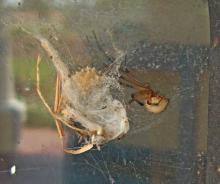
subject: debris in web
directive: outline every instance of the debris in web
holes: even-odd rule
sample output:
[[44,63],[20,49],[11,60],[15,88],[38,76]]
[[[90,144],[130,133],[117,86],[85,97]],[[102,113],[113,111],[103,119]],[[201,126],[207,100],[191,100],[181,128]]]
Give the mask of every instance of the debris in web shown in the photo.
[[[94,68],[86,67],[70,75],[68,69],[59,56],[58,52],[53,47],[47,39],[40,35],[31,33],[25,30],[24,31],[34,37],[38,41],[40,42],[41,46],[46,52],[51,59],[55,67],[57,72],[60,75],[61,85],[62,102],[60,104],[61,111],[58,115],[52,112],[43,98],[40,91],[39,93],[43,101],[47,108],[53,116],[65,124],[71,125],[80,135],[84,140],[87,145],[96,145],[99,149],[99,146],[110,141],[121,137],[127,133],[129,129],[129,125],[125,107],[123,106],[122,102],[112,96],[110,89],[116,87],[120,86],[118,81],[119,75],[119,69],[124,55],[122,51],[112,64],[103,72],[98,71]],[[83,135],[81,131],[76,130],[82,129],[85,134]]]

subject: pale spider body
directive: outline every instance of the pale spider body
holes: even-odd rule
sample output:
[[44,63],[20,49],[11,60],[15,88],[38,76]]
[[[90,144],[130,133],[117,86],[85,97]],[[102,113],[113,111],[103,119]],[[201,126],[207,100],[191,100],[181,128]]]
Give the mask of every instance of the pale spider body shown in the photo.
[[[129,129],[129,124],[127,118],[126,111],[124,107],[120,101],[113,98],[110,92],[110,86],[111,84],[107,82],[114,80],[108,76],[100,73],[102,72],[97,72],[95,68],[90,68],[88,67],[77,72],[73,75],[64,81],[62,87],[62,94],[64,103],[61,105],[64,110],[60,113],[67,119],[74,119],[75,122],[87,130],[92,133],[91,138],[89,143],[96,145],[100,145],[120,137],[127,133]],[[118,82],[116,80],[112,82]]]

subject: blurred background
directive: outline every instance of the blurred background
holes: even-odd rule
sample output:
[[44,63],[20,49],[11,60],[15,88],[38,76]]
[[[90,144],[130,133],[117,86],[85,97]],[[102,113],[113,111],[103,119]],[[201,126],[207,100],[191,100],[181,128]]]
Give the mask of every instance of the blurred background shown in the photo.
[[[195,0],[171,0],[167,1],[159,0],[107,0],[1,0],[0,5],[0,56],[0,114],[0,183],[43,183],[48,183],[147,183],[151,184],[168,183],[217,183],[218,177],[209,180],[207,176],[208,141],[213,139],[208,136],[209,124],[209,109],[208,109],[210,85],[209,73],[213,72],[209,67],[213,49],[218,49],[218,37],[213,37],[211,26],[217,20],[209,18],[218,10],[217,1]],[[72,72],[88,65],[103,70],[108,61],[98,47],[96,37],[104,50],[114,57],[114,45],[127,53],[127,60],[124,65],[143,83],[149,83],[152,87],[170,100],[168,108],[162,114],[151,114],[137,104],[132,104],[128,113],[130,125],[130,130],[127,136],[119,141],[114,141],[103,146],[100,151],[94,150],[77,156],[64,154],[59,140],[54,121],[40,100],[36,92],[36,60],[38,55],[42,55],[42,61],[40,66],[41,84],[42,91],[49,104],[53,107],[56,71],[50,59],[34,38],[23,29],[35,34],[41,34],[51,42]],[[74,133],[67,129],[66,146],[73,147],[78,143]],[[124,93],[124,102],[127,103],[133,90],[123,87]],[[219,61],[219,56],[212,60]]]

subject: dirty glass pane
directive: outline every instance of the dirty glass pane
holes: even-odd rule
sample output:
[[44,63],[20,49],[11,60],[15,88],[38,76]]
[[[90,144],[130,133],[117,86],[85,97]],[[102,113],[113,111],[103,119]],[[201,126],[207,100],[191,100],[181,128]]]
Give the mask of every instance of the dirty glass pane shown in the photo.
[[[0,143],[0,183],[43,183],[47,184],[54,183],[62,184],[79,183],[145,183],[150,184],[169,183],[205,183],[206,171],[208,128],[209,77],[210,41],[210,18],[208,1],[204,0],[116,0],[50,0],[2,0],[0,4]],[[55,91],[59,88],[56,82],[57,76],[62,82],[62,89],[70,87],[64,81],[72,79],[72,91],[64,91],[61,98],[55,98]],[[90,144],[92,139],[97,145],[82,154],[70,154],[63,152],[63,148],[76,150]],[[156,113],[159,102],[153,102],[160,97],[164,103],[168,101],[168,105],[160,112]],[[88,98],[83,97],[79,89],[82,85],[87,90],[94,89]],[[85,80],[76,75],[88,70],[92,73]],[[56,127],[55,118],[59,128],[62,124],[63,145]],[[97,121],[90,121],[87,125],[85,119],[96,120],[103,126],[99,134]],[[97,83],[97,89],[93,85],[94,81],[102,81],[99,76],[104,76],[104,82]],[[95,68],[96,74],[85,68]],[[212,46],[218,47],[217,39]],[[37,63],[40,68],[37,77]],[[40,77],[39,86],[37,86],[37,78]],[[41,98],[40,90],[46,102]],[[70,129],[75,126],[77,130]],[[75,113],[80,109],[80,114]],[[111,126],[106,124],[111,121]]]

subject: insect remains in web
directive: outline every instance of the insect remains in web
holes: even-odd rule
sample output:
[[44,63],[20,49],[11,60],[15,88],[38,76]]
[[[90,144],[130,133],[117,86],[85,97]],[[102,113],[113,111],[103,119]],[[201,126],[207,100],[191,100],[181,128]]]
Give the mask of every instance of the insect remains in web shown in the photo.
[[[160,95],[152,90],[149,85],[145,85],[140,82],[133,76],[129,70],[121,70],[121,64],[126,58],[126,54],[116,48],[117,53],[117,57],[113,58],[104,53],[107,58],[111,61],[111,64],[102,72],[90,67],[86,67],[70,75],[70,73],[67,67],[61,59],[58,53],[50,43],[49,41],[40,35],[33,34],[25,30],[24,31],[34,37],[38,41],[40,42],[41,46],[46,52],[52,61],[56,69],[57,75],[55,87],[55,97],[53,110],[48,104],[41,91],[40,84],[40,75],[39,66],[42,58],[39,55],[37,59],[36,73],[37,81],[37,93],[45,106],[55,121],[57,129],[64,151],[65,152],[71,154],[80,154],[90,150],[95,146],[99,149],[101,145],[108,143],[108,142],[125,136],[129,129],[129,124],[125,106],[121,101],[113,97],[110,90],[112,86],[117,87],[121,84],[130,86],[136,90],[131,96],[130,104],[134,101],[145,106],[147,111],[158,113],[164,111],[168,103],[168,99]],[[65,126],[74,131],[80,138],[82,147],[78,148],[66,149],[63,142],[65,134],[64,127]],[[95,35],[96,42],[99,44],[97,39]]]
[[80,136],[83,143],[82,147],[78,149],[64,149],[65,153],[78,154],[88,151],[95,146],[99,149],[101,145],[118,138],[120,138],[126,134],[129,129],[129,125],[125,107],[121,102],[113,97],[110,91],[110,88],[113,83],[119,84],[118,79],[108,75],[112,69],[117,70],[120,66],[121,61],[122,61],[125,54],[121,52],[109,69],[106,70],[109,72],[102,72],[98,71],[94,68],[87,67],[80,70],[69,76],[69,71],[65,65],[61,60],[57,52],[49,42],[48,40],[39,35],[35,35],[35,38],[40,41],[41,45],[48,54],[53,62],[55,66],[57,73],[55,97],[53,110],[48,104],[41,91],[40,84],[40,75],[39,66],[42,58],[38,55],[37,64],[37,93],[45,106],[55,120],[60,139],[63,145],[64,131],[63,125],[71,129]]

